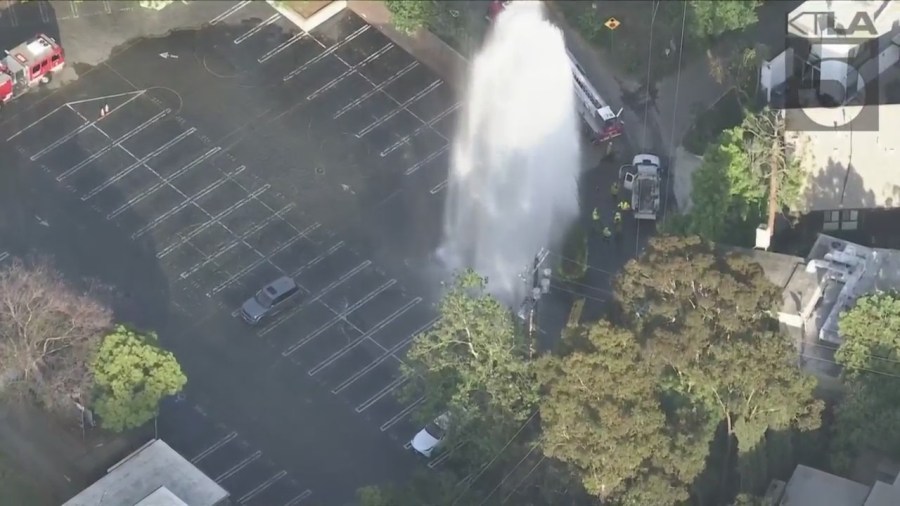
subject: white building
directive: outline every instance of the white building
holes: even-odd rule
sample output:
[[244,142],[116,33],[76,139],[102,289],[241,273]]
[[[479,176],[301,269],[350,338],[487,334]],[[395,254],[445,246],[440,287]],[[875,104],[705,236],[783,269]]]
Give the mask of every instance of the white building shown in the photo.
[[798,465],[787,484],[775,481],[770,487],[767,496],[768,503],[774,506],[896,506],[900,503],[900,474],[886,482],[879,480],[871,487],[851,480],[802,465]]
[[162,441],[155,438],[109,469],[106,475],[62,505],[64,506],[229,506],[229,494],[214,481]]

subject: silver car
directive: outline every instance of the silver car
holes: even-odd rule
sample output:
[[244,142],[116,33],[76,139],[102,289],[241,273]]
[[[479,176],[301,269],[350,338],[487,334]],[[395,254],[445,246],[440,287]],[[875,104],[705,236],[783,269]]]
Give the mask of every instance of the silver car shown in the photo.
[[253,296],[243,303],[241,310],[241,316],[248,324],[257,325],[264,317],[273,315],[279,312],[300,293],[300,288],[292,278],[284,276],[269,283]]

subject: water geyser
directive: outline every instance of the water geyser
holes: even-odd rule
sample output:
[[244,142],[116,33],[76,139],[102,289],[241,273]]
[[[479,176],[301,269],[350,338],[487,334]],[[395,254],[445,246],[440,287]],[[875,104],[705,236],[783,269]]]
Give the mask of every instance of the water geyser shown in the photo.
[[461,120],[453,142],[444,223],[444,238],[438,254],[450,269],[472,268],[489,279],[488,288],[499,300],[512,306],[520,304],[530,289],[530,282],[523,279],[541,248],[557,245],[578,213],[577,190],[580,167],[579,120],[576,113],[572,74],[561,31],[545,19],[539,2],[515,1],[499,16],[480,53],[474,58]]

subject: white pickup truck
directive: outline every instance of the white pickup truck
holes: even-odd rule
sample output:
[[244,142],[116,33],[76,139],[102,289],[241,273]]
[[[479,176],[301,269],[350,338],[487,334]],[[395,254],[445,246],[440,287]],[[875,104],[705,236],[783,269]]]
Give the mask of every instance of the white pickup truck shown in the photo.
[[641,220],[656,220],[660,205],[660,181],[661,177],[659,156],[650,154],[639,154],[634,157],[631,165],[622,166],[619,173],[624,172],[624,188],[632,192],[631,206],[633,210],[635,218]]

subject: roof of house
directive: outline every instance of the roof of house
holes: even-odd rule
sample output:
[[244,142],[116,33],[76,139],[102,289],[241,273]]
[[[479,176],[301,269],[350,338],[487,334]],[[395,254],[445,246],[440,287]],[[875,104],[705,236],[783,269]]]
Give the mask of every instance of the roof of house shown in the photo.
[[153,440],[111,468],[105,476],[68,501],[62,506],[94,506],[107,504],[121,506],[214,506],[224,501],[229,496],[225,490],[161,440]]
[[798,465],[787,484],[780,506],[820,506],[824,505],[843,506],[863,506],[869,493],[870,488],[863,484],[802,465]]
[[811,130],[803,125],[845,125],[849,119],[857,117],[865,106],[847,106],[836,108],[785,109],[786,136],[806,175],[801,191],[801,201],[797,209],[804,212],[844,209],[900,208],[900,170],[895,170],[900,156],[900,142],[896,134],[900,129],[900,104],[885,104],[878,107],[878,128],[867,131],[861,128],[845,132],[837,128],[818,131]]
[[900,504],[900,479],[899,477],[892,485],[881,481],[876,482],[863,506],[895,506]]

